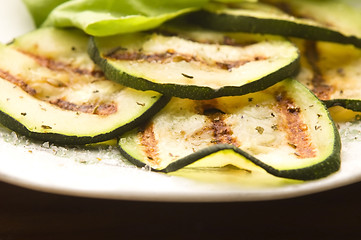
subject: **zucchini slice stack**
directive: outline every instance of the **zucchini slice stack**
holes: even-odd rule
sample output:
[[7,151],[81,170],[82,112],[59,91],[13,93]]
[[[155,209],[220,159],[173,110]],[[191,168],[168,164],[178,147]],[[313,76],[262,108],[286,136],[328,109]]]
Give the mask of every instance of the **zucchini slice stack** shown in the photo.
[[266,172],[278,177],[302,180],[310,180],[324,177],[338,170],[340,166],[340,150],[341,146],[339,134],[324,104],[308,89],[292,77],[298,73],[299,63],[299,49],[283,37],[241,33],[227,33],[189,27],[185,28],[175,24],[151,32],[126,34],[115,36],[90,39],[89,53],[92,58],[103,70],[108,78],[127,86],[143,90],[154,90],[174,98],[158,113],[142,125],[121,136],[119,142],[120,150],[125,157],[139,167],[149,166],[153,171],[169,173],[184,168],[200,169],[221,168],[231,166],[248,171]]
[[0,120],[3,125],[15,131],[31,138],[61,144],[84,144],[105,141],[116,137],[123,132],[129,130],[155,113],[167,103],[169,99],[154,91],[143,92],[128,88],[107,79],[99,68],[92,62],[87,53],[88,36],[77,30],[66,30],[50,28],[42,28],[18,38],[10,46],[0,45],[0,87],[1,91],[0,98]]
[[6,126],[29,137],[61,144],[86,144],[118,138],[118,146],[123,156],[138,167],[147,167],[156,172],[170,173],[182,169],[221,169],[231,166],[249,173],[260,172],[283,178],[302,180],[313,180],[328,176],[340,168],[341,139],[327,107],[338,106],[361,112],[361,78],[361,13],[337,0],[316,1],[276,0],[263,0],[259,2],[225,3],[210,3],[206,8],[183,17],[174,22],[153,30],[105,37],[89,37],[77,30],[46,28],[40,29],[19,38],[7,46],[0,46],[1,55],[0,62],[0,121]]
[[203,27],[222,31],[259,33],[279,35],[299,38],[306,40],[292,39],[296,43],[301,52],[301,70],[297,79],[311,89],[315,95],[325,102],[327,107],[340,106],[353,111],[361,111],[361,94],[360,90],[361,60],[361,9],[348,5],[345,1],[335,0],[318,1],[310,0],[301,1],[295,0],[262,0],[256,3],[250,2],[234,3],[230,4],[216,3],[211,4],[201,11],[193,14],[188,17]]

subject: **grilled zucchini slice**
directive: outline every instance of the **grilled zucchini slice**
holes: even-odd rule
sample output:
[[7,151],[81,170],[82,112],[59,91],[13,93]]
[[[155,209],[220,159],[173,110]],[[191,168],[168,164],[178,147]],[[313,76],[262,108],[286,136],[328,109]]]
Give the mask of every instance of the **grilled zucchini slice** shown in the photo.
[[102,38],[92,38],[89,50],[91,57],[103,70],[108,78],[127,86],[141,90],[152,90],[160,92],[166,95],[200,100],[205,99],[210,99],[222,96],[242,95],[264,89],[297,72],[299,67],[299,58],[298,49],[291,43],[282,38],[249,34],[227,34],[197,29],[190,29],[189,31],[169,32],[164,33],[163,31],[134,33]]
[[64,30],[52,28],[42,28],[18,38],[10,46],[0,45],[0,122],[5,126],[28,137],[60,144],[83,144],[103,141],[114,138],[124,132],[129,130],[155,113],[170,99],[152,91],[143,92],[128,88],[109,80],[104,77],[102,72],[92,61],[87,54],[88,37],[77,30]]
[[210,4],[203,10],[190,15],[192,20],[205,27],[222,31],[235,31],[272,34],[297,37],[307,39],[336,42],[354,45],[361,48],[361,12],[343,2],[336,0],[315,1],[313,0],[266,0],[255,3],[246,2],[226,4],[218,3]]
[[361,111],[361,50],[352,46],[325,42],[303,41],[298,41],[299,48],[302,53],[301,62],[301,70],[297,78],[302,83],[312,90],[317,97],[323,101],[328,107],[341,106],[347,109],[359,112]]
[[301,180],[310,180],[324,177],[338,170],[340,166],[340,136],[324,104],[315,97],[307,88],[297,81],[292,79],[287,79],[263,91],[240,96],[226,97],[208,100],[195,100],[175,98],[146,124],[123,135],[119,140],[120,150],[125,157],[139,167],[149,166],[153,171],[168,172],[176,171],[182,168],[219,168],[232,165],[240,169],[245,169],[249,171],[265,171],[275,176],[280,177]]

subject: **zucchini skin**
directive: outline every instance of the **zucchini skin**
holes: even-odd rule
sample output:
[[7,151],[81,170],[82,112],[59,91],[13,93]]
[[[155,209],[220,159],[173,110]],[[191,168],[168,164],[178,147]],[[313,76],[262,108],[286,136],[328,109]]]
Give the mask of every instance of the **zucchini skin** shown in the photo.
[[222,13],[217,14],[204,10],[199,11],[189,15],[190,21],[196,22],[202,26],[208,28],[219,31],[239,32],[243,32],[267,34],[279,35],[302,38],[312,40],[335,42],[347,44],[351,44],[361,49],[361,39],[355,36],[348,36],[334,30],[321,27],[298,23],[290,21],[268,18],[263,19],[251,16],[241,15],[236,16]]
[[[309,180],[314,180],[326,177],[331,173],[328,172],[335,172],[339,170],[341,164],[339,160],[340,158],[340,152],[335,149],[340,149],[340,141],[335,141],[334,150],[332,154],[328,158],[321,162],[311,166],[303,168],[298,169],[282,170],[277,169],[271,166],[266,164],[243,150],[231,145],[221,144],[216,145],[205,148],[178,160],[170,164],[165,168],[161,169],[157,169],[151,168],[153,172],[168,173],[173,172],[185,167],[197,161],[202,158],[221,151],[228,150],[232,150],[236,153],[246,158],[253,163],[258,166],[262,168],[267,172],[277,177],[308,181]],[[140,168],[148,166],[146,164],[133,157],[129,154],[118,144],[118,147],[122,155],[136,166]],[[324,171],[324,169],[328,169],[328,171]]]
[[347,109],[358,112],[361,112],[361,100],[349,99],[335,99],[333,100],[325,100],[323,101],[328,108],[336,106],[340,106]]
[[116,138],[120,135],[138,126],[156,113],[161,109],[169,102],[170,98],[166,96],[162,96],[154,105],[146,111],[142,115],[130,122],[112,131],[97,135],[93,136],[86,136],[66,135],[59,133],[41,133],[32,131],[25,127],[23,124],[4,112],[0,110],[0,120],[1,124],[13,131],[29,138],[36,140],[48,142],[56,144],[65,145],[83,145],[92,143],[96,143]]
[[164,84],[155,83],[143,78],[130,75],[125,72],[121,71],[110,64],[106,59],[102,58],[101,54],[95,42],[95,37],[90,37],[88,52],[93,61],[95,62],[100,66],[107,78],[126,86],[140,90],[151,90],[156,91],[168,96],[172,96],[182,98],[187,98],[197,100],[201,100],[212,99],[224,96],[237,96],[259,91],[269,87],[288,77],[296,75],[299,71],[300,67],[300,55],[287,65],[276,71],[255,81],[250,82],[241,86],[226,86],[216,89],[210,87],[190,85]]

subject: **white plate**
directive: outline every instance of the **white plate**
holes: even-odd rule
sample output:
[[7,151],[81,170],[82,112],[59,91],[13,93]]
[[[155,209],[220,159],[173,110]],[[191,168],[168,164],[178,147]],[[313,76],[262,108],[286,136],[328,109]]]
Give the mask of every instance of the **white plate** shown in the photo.
[[[28,188],[49,192],[78,196],[131,200],[172,201],[254,201],[287,198],[309,194],[350,184],[361,180],[361,163],[358,159],[358,151],[361,147],[361,142],[355,139],[360,136],[361,124],[342,124],[340,130],[343,142],[342,161],[342,166],[340,171],[325,179],[298,184],[290,184],[281,179],[277,180],[274,184],[267,184],[264,180],[265,186],[253,185],[248,182],[244,183],[237,177],[234,184],[226,181],[214,182],[206,182],[150,172],[144,169],[138,169],[123,160],[115,148],[88,149],[77,148],[69,149],[61,147],[51,146],[47,143],[43,144],[34,142],[18,136],[5,128],[0,126],[0,180]],[[30,17],[20,0],[0,0],[0,41],[4,43],[9,42],[13,38],[34,28]]]

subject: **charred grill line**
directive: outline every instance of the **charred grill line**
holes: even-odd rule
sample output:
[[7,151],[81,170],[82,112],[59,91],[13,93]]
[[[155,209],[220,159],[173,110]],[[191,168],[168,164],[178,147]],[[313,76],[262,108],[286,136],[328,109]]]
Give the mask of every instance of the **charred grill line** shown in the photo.
[[62,71],[75,73],[81,75],[89,75],[98,78],[104,77],[104,73],[100,70],[92,70],[78,68],[74,67],[69,64],[49,58],[44,56],[40,56],[32,53],[21,50],[17,50],[24,54],[32,58],[42,66],[54,71]]
[[[52,100],[47,102],[65,110],[67,110],[92,114],[99,115],[108,115],[113,114],[117,112],[117,108],[116,104],[112,103],[96,104],[77,104],[61,99]],[[49,69],[53,71],[63,71],[76,74],[83,75],[88,75],[92,76],[96,78],[103,78],[104,76],[103,72],[95,70],[91,71],[87,70],[88,69],[75,68],[68,64],[45,57],[34,54],[26,51],[18,50],[20,52],[32,58],[40,65]],[[29,86],[24,80],[19,79],[7,72],[0,69],[0,77],[18,86],[24,90],[24,91],[33,96],[37,95],[37,91]]]
[[155,125],[151,124],[147,126],[140,130],[139,134],[139,138],[142,146],[143,146],[144,151],[149,161],[149,162],[153,162],[151,163],[157,165],[160,163],[159,155],[158,142],[156,139],[154,132],[154,126]]
[[61,99],[58,99],[50,101],[50,103],[59,107],[63,109],[77,112],[81,112],[99,115],[109,115],[117,112],[117,106],[114,104],[86,104],[78,105]]
[[[212,99],[214,100],[201,101],[199,105],[194,109],[200,114],[206,115],[208,117],[210,124],[202,129],[204,131],[212,131],[213,139],[210,141],[215,144],[228,144],[233,145],[238,147],[240,145],[235,137],[233,137],[233,132],[230,126],[226,122],[227,114],[216,107],[217,103],[216,99]],[[197,132],[192,135],[201,135],[201,133]]]
[[137,61],[155,62],[163,64],[173,62],[178,62],[182,61],[189,62],[198,62],[205,65],[216,68],[230,71],[232,68],[236,68],[250,62],[257,61],[266,60],[267,58],[263,56],[255,56],[250,59],[243,59],[235,61],[227,61],[223,62],[213,61],[208,61],[195,55],[179,53],[172,49],[170,49],[164,53],[147,54],[140,52],[113,52],[110,54],[106,55],[106,57],[114,60]]
[[294,148],[295,148],[295,155],[300,158],[310,158],[316,156],[315,149],[313,145],[310,137],[308,133],[308,129],[306,125],[301,118],[300,113],[301,111],[299,107],[295,106],[294,102],[289,98],[287,97],[285,92],[279,93],[276,98],[277,102],[277,108],[281,115],[282,116],[280,126],[286,131],[287,135],[288,144]]
[[232,129],[227,124],[225,121],[225,114],[219,113],[213,113],[215,114],[208,115],[210,120],[211,120],[212,126],[210,127],[213,131],[213,135],[215,139],[213,143],[220,144],[228,144],[236,146],[239,146],[237,139],[234,138]]
[[312,82],[313,88],[312,90],[316,96],[322,100],[326,100],[330,99],[331,92],[333,91],[333,87],[324,83],[326,82],[322,74],[322,72],[318,65],[319,57],[318,51],[317,48],[317,43],[313,41],[306,41],[305,44],[305,54],[306,58],[312,69],[313,73],[313,77]]
[[33,96],[37,95],[35,94],[37,93],[35,89],[31,88],[26,82],[12,75],[8,72],[1,69],[0,70],[0,77],[14,84],[19,87],[27,93]]

